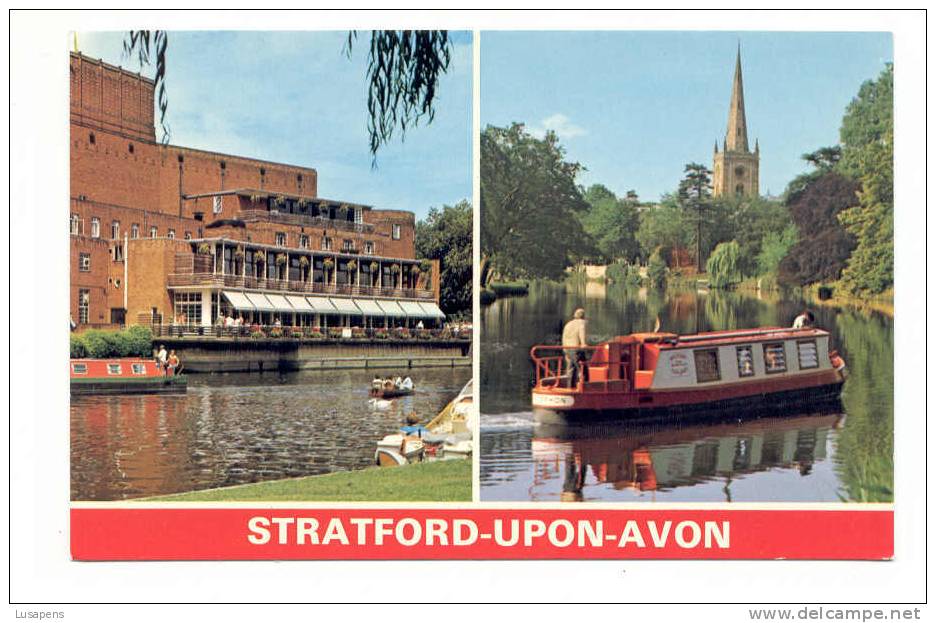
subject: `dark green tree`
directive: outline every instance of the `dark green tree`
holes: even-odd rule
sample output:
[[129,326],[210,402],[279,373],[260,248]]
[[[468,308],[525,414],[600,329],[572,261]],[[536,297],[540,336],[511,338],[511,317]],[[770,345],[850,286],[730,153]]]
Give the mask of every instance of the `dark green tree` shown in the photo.
[[604,263],[611,263],[620,260],[632,262],[639,256],[640,250],[636,235],[639,226],[638,211],[639,200],[635,191],[629,191],[625,197],[619,198],[604,185],[596,184],[588,188],[584,194],[585,201],[590,205],[588,211],[582,215],[582,223],[585,231],[591,238],[599,254],[598,258]]
[[416,223],[415,242],[417,257],[428,259],[438,259],[440,263],[440,306],[446,314],[471,314],[472,304],[472,207],[469,201],[462,201],[454,206],[444,206],[440,209],[432,208],[425,219]]
[[554,132],[548,132],[542,140],[527,133],[522,124],[515,123],[508,127],[487,126],[481,136],[481,282],[484,287],[493,273],[505,278],[561,278],[566,268],[579,259],[594,256],[594,249],[581,224],[581,215],[589,208],[576,182],[576,177],[583,168],[579,163],[566,161],[564,152]]
[[711,171],[699,163],[690,163],[685,166],[684,172],[685,174],[679,185],[678,192],[679,201],[684,210],[694,215],[696,227],[695,238],[697,271],[701,274],[703,265],[702,242],[703,216],[711,203]]

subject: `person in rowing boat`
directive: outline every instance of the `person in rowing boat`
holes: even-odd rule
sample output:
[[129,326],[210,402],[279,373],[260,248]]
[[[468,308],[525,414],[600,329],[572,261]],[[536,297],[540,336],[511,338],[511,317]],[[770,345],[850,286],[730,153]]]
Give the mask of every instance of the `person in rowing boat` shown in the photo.
[[587,320],[585,318],[585,312],[584,308],[577,308],[574,313],[572,319],[565,324],[562,334],[562,343],[566,364],[570,372],[569,387],[575,387],[578,381],[579,363],[585,360],[585,352],[580,348],[587,346],[586,335]]
[[796,329],[810,328],[814,325],[815,319],[814,314],[808,309],[804,309],[800,315],[796,317],[793,324],[793,328]]

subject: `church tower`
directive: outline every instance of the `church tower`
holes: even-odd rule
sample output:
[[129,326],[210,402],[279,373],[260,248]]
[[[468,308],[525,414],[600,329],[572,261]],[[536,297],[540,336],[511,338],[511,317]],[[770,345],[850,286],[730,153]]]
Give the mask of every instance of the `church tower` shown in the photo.
[[713,170],[714,196],[740,196],[755,197],[759,195],[759,144],[755,141],[754,152],[749,150],[744,102],[740,49],[739,45],[736,62],[728,119],[727,131],[720,151],[716,140],[713,157],[714,163]]

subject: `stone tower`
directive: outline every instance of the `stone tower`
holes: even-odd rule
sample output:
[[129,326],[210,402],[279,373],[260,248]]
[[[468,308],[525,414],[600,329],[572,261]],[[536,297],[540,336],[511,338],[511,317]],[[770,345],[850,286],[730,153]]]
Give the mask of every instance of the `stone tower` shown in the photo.
[[756,140],[753,152],[749,149],[745,114],[740,49],[739,45],[736,61],[726,134],[720,151],[716,140],[714,151],[713,181],[714,185],[713,193],[716,197],[733,195],[755,197],[759,195],[759,146]]

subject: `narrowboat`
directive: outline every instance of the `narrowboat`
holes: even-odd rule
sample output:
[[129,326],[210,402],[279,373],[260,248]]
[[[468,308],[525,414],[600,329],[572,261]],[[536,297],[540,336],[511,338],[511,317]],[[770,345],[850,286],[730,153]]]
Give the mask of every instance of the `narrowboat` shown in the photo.
[[187,378],[183,375],[166,375],[158,367],[154,360],[130,358],[117,359],[70,359],[70,395],[135,394],[168,393],[184,393],[187,389]]
[[773,327],[753,329],[710,332],[682,336],[671,333],[638,333],[618,337],[595,346],[577,348],[577,369],[573,376],[562,346],[538,345],[530,349],[535,371],[532,404],[535,418],[542,422],[585,421],[599,419],[636,420],[714,414],[732,410],[756,410],[802,406],[807,408],[838,399],[846,376],[845,363],[837,352],[829,350],[829,332],[816,328],[794,329]]

